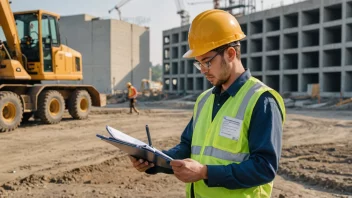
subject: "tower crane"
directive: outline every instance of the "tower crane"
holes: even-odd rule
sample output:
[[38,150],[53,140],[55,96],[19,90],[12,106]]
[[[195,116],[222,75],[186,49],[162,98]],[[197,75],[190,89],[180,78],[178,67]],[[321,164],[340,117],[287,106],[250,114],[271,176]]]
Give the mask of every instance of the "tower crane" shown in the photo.
[[175,1],[177,8],[177,14],[179,14],[181,19],[181,26],[189,24],[190,20],[190,18],[189,14],[187,10],[185,10],[185,8],[183,0],[175,0]]
[[130,1],[132,0],[121,0],[120,2],[107,12],[109,12],[109,15],[114,9],[118,12],[119,18],[120,21],[121,19],[121,13],[120,8],[124,5]]

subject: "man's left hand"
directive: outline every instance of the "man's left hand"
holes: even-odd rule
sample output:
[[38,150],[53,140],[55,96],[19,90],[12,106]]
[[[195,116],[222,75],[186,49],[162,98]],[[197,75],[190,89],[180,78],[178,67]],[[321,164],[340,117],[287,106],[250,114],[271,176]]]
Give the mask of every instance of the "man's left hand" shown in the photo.
[[174,175],[180,180],[186,183],[193,182],[203,179],[207,179],[207,166],[203,165],[196,161],[192,159],[186,158],[188,159],[180,160],[174,160],[170,162],[170,166],[171,165],[174,172]]

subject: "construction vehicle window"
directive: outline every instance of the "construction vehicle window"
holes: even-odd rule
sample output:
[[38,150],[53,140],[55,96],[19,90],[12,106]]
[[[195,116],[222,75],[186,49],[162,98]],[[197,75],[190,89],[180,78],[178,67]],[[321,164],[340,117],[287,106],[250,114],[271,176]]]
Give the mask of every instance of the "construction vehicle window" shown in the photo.
[[0,25],[0,64],[2,63],[2,59],[3,61],[6,57],[6,53],[4,49],[3,48],[3,42],[6,41],[6,38],[3,31],[2,27]]
[[16,19],[16,24],[18,32],[18,35],[21,41],[23,39],[26,33],[25,32],[24,27],[25,25],[23,21],[17,20]]
[[0,40],[2,41],[6,41],[6,38],[3,31],[2,27],[0,25]]
[[21,41],[21,43],[26,43],[28,40],[33,45],[38,42],[39,35],[38,34],[38,23],[37,16],[33,14],[16,14],[15,16],[17,31],[18,29],[18,34],[19,38]]
[[52,43],[54,44],[58,44],[57,34],[56,23],[55,19],[52,17],[48,17],[50,21],[50,28]]
[[50,35],[49,24],[49,20],[48,18],[43,16],[42,21],[42,37],[44,42],[48,41],[45,39],[50,39]]
[[39,30],[38,17],[36,13],[30,13],[28,14],[18,14],[14,15],[16,23],[16,25],[20,42],[21,49],[23,53],[27,58],[28,62],[37,62],[40,60],[39,53],[39,42],[40,44],[39,35]]

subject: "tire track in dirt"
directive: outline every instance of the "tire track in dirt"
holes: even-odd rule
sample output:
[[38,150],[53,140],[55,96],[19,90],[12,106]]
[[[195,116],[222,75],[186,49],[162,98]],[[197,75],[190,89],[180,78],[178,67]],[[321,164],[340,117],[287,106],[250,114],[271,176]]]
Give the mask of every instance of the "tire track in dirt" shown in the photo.
[[[67,186],[78,185],[84,188],[90,189],[90,186],[98,186],[105,185],[114,186],[115,191],[110,191],[103,187],[98,190],[91,190],[89,194],[93,197],[121,197],[128,197],[134,194],[142,195],[135,197],[154,197],[150,195],[143,196],[143,192],[147,191],[156,193],[155,196],[162,197],[156,192],[161,192],[173,183],[177,183],[177,179],[171,175],[160,174],[151,176],[146,174],[132,174],[137,171],[132,167],[126,154],[120,152],[113,157],[100,163],[84,166],[56,174],[47,175],[35,174],[30,175],[30,176],[3,184],[0,188],[0,197],[9,197],[26,195],[32,197],[44,197],[44,194],[31,194],[30,192],[34,189],[46,188],[48,185],[52,189],[63,189]],[[162,141],[156,141],[155,145],[159,147],[170,146],[177,143],[177,138],[172,138]],[[170,193],[175,195],[174,197],[180,197],[184,196],[184,186],[180,185]],[[60,193],[64,196],[69,196],[88,197],[78,192],[69,192],[62,190]]]
[[[341,140],[347,139],[352,140],[352,130],[346,129],[346,127],[350,126],[351,121],[343,121],[331,119],[315,118],[299,115],[290,115],[286,121],[284,126],[283,135],[284,145],[289,146],[310,144],[314,144],[318,142],[323,143],[337,142]],[[334,126],[338,124],[338,127]]]
[[[149,125],[152,135],[153,143],[157,149],[166,149],[176,145],[182,132],[192,115],[192,111],[169,110],[142,110],[141,115],[127,115],[128,110],[115,110],[105,109],[101,111],[94,111],[86,122],[68,119],[57,125],[27,125],[22,127],[20,133],[27,134],[22,137],[6,136],[0,140],[0,144],[13,145],[8,143],[25,139],[22,149],[27,149],[25,160],[36,158],[41,158],[30,163],[13,163],[21,170],[28,170],[29,175],[6,182],[0,188],[0,197],[99,197],[184,197],[184,185],[172,175],[159,174],[151,176],[137,172],[132,168],[126,155],[113,146],[102,143],[95,137],[96,133],[107,135],[105,126],[110,125],[146,142],[145,124]],[[288,179],[285,180],[278,176],[274,185],[273,197],[320,197],[324,198],[341,197],[348,197],[341,194],[348,194],[351,182],[351,165],[350,161],[351,151],[351,121],[342,121],[330,119],[319,119],[297,115],[289,115],[284,128],[282,157],[279,174]],[[46,140],[47,138],[56,139],[50,143],[35,143],[36,140]],[[13,156],[9,154],[12,160],[22,157],[18,153]],[[32,148],[35,152],[34,156],[28,148]]]
[[[153,142],[164,137],[173,136],[179,137],[184,127],[181,122],[187,123],[189,118],[190,113],[186,111],[182,111],[174,110],[170,111],[165,110],[147,111],[142,110],[141,115],[137,116],[136,115],[118,114],[91,115],[87,120],[73,120],[66,117],[67,120],[55,125],[36,125],[39,123],[32,120],[21,128],[14,132],[1,134],[0,145],[5,146],[0,152],[7,157],[0,161],[2,165],[0,172],[1,183],[7,181],[20,177],[24,177],[31,173],[39,172],[42,170],[48,170],[51,172],[58,171],[62,171],[66,162],[70,162],[70,166],[78,166],[82,164],[96,163],[101,158],[111,157],[111,155],[104,156],[104,152],[98,149],[99,147],[103,148],[107,151],[117,151],[117,148],[105,143],[98,139],[95,135],[98,134],[108,135],[104,126],[109,125],[117,128],[127,129],[123,131],[144,141],[148,140],[145,133],[145,125],[150,123]],[[177,115],[178,122],[172,123],[165,125],[165,121],[173,115]],[[84,151],[90,148],[94,148],[91,153]],[[24,169],[20,167],[24,165],[32,169]],[[58,162],[62,163],[59,167],[54,165]],[[10,174],[8,173],[16,170],[16,174]]]
[[286,148],[283,149],[281,164],[278,173],[285,176],[294,181],[295,181],[333,192],[346,193],[352,195],[352,178],[351,180],[352,172],[351,168],[352,166],[352,155],[351,157],[352,149],[351,142],[339,142],[341,143],[320,144],[297,146]]

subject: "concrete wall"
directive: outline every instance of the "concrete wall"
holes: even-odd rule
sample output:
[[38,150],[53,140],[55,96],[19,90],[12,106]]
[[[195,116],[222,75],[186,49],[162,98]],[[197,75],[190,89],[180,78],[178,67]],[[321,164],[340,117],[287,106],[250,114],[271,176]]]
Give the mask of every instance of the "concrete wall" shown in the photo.
[[149,29],[135,25],[122,21],[115,20],[111,20],[111,88],[114,90],[122,90],[127,88],[125,86],[127,82],[131,82],[137,89],[140,89],[141,80],[144,78],[148,78],[148,74],[149,68],[151,64],[149,58]]
[[[75,15],[73,16],[63,16],[60,20],[60,32],[63,44],[65,44],[82,53],[83,71],[83,79],[79,84],[90,84],[95,86],[102,93],[111,93],[110,84],[110,79],[107,77],[110,76],[110,33],[110,20],[94,20],[94,17],[87,15]],[[65,83],[71,83],[70,81]]]
[[[247,15],[237,18],[247,37],[241,41],[242,61],[243,65],[251,70],[251,74],[281,93],[289,92],[295,95],[307,94],[309,84],[319,83],[321,95],[339,97],[341,93],[345,97],[352,97],[352,57],[352,4],[352,0],[337,0],[331,1],[310,0]],[[163,38],[170,41],[163,44],[164,83],[177,79],[181,80],[180,86],[165,86],[169,93],[183,93],[182,87],[186,87],[186,92],[191,93],[199,92],[200,87],[207,89],[209,85],[204,77],[190,68],[190,61],[182,58],[182,53],[173,56],[172,49],[179,50],[188,42],[172,39],[182,35],[190,26],[185,26],[163,31]],[[173,66],[180,68],[177,73],[173,73]],[[182,67],[186,67],[184,74]]]
[[345,97],[352,97],[352,90],[345,85],[350,84],[348,75],[352,69],[346,58],[351,45],[351,40],[347,37],[352,33],[348,29],[351,23],[352,16],[351,12],[352,8],[352,0],[346,0],[322,1],[318,0],[309,0],[303,2],[260,12],[238,18],[239,22],[244,29],[247,36],[241,43],[247,48],[243,52],[242,60],[251,71],[253,75],[261,79],[267,84],[282,93],[289,92],[295,95],[299,95],[307,93],[309,84],[318,83],[320,87],[321,96],[328,96],[339,97],[341,93]]
[[[66,44],[77,51],[81,52],[83,61],[83,81],[55,81],[54,83],[90,84],[95,86],[99,92],[109,94],[114,92],[114,90],[121,90],[126,89],[125,82],[132,82],[139,90],[141,79],[148,78],[148,73],[150,65],[149,50],[149,29],[147,28],[131,24],[123,21],[107,19],[101,19],[88,15],[74,15],[72,16],[62,16],[60,20],[60,31],[62,43]],[[45,82],[49,84],[54,82]]]

